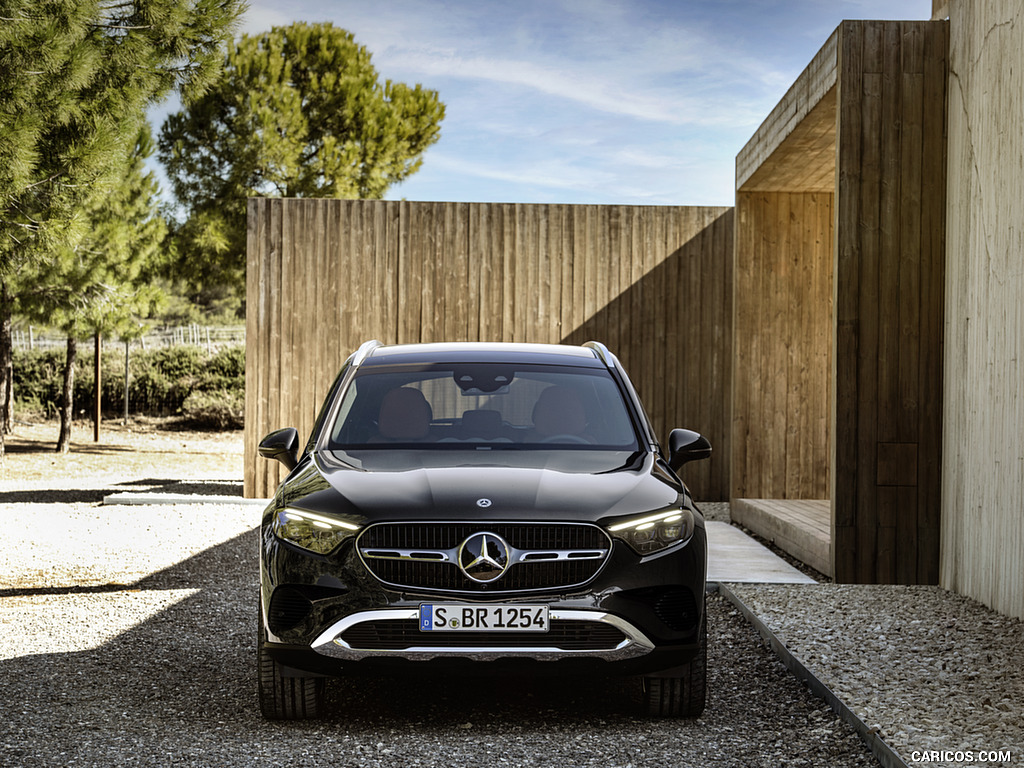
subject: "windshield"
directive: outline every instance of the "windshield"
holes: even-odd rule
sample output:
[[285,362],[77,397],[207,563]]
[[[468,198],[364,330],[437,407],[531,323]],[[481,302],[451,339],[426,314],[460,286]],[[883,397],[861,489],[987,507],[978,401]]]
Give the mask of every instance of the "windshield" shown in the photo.
[[328,435],[326,449],[347,451],[380,449],[553,451],[638,451],[638,439],[619,388],[606,369],[550,365],[436,364],[432,365],[365,367],[356,374],[346,391]]

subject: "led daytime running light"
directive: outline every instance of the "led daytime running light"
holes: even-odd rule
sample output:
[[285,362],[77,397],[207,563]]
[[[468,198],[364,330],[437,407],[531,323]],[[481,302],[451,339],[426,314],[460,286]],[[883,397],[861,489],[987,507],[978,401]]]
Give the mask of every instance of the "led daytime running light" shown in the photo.
[[688,541],[694,532],[695,522],[692,511],[683,506],[635,518],[626,522],[618,523],[607,527],[608,532],[623,541],[637,554],[644,557]]
[[681,513],[677,510],[671,510],[669,511],[630,521],[613,525],[608,527],[609,532],[616,532],[632,528],[639,530],[653,525],[658,522],[673,522],[682,517]]
[[301,510],[290,508],[286,508],[282,513],[288,520],[297,521],[307,521],[318,527],[328,527],[339,528],[351,531],[359,531],[359,526],[336,519]]

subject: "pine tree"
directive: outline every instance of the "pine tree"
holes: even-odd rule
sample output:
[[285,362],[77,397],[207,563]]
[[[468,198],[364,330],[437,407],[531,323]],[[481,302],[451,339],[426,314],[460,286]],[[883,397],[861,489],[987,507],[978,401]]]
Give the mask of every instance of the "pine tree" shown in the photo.
[[[11,359],[9,281],[32,257],[73,246],[84,233],[83,205],[88,196],[103,188],[122,167],[143,121],[145,108],[176,87],[187,100],[199,96],[219,70],[222,48],[245,5],[245,0],[0,0],[0,371],[8,371]],[[0,374],[0,403],[6,399],[6,376]],[[3,437],[0,429],[0,458],[3,452]]]
[[31,239],[39,239],[43,249],[56,242],[66,242],[82,233],[75,214],[84,193],[116,170],[142,125],[145,107],[177,86],[187,98],[199,95],[218,71],[222,47],[243,5],[241,0],[0,0],[0,265],[8,265]]
[[68,341],[57,451],[66,453],[70,445],[74,371],[77,354],[77,338],[92,336],[98,345],[103,335],[137,333],[141,324],[162,297],[150,279],[163,255],[162,245],[167,229],[159,210],[159,186],[153,174],[146,171],[144,160],[154,152],[149,126],[145,125],[139,134],[131,158],[111,188],[98,190],[83,206],[83,217],[87,224],[86,232],[74,247],[59,247],[34,259],[19,276],[19,310],[25,317],[62,329]]
[[353,34],[329,24],[297,23],[256,36],[244,36],[229,46],[222,78],[205,96],[168,118],[161,131],[159,156],[167,170],[176,197],[186,215],[174,234],[183,255],[180,277],[191,279],[199,296],[208,299],[224,289],[237,296],[244,290],[245,258],[245,200],[247,196],[377,198],[421,168],[423,152],[439,139],[444,107],[435,91],[388,81],[380,82],[369,51],[354,41]]

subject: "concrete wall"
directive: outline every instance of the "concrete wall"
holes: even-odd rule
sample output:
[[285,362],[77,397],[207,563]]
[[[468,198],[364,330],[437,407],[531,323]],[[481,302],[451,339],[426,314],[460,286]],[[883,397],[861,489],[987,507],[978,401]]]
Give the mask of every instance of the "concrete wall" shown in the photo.
[[941,584],[1009,615],[1024,617],[1024,327],[1024,23],[1024,5],[1018,0],[952,0],[950,7],[950,56],[948,125],[946,337],[944,381]]

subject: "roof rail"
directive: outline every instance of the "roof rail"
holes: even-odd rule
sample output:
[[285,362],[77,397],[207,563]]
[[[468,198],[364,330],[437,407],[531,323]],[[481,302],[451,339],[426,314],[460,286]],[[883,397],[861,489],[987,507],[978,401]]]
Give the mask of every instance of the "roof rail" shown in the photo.
[[616,368],[616,358],[603,343],[596,341],[587,341],[582,346],[592,349],[607,367],[612,368]]
[[363,343],[352,356],[352,365],[358,367],[369,355],[373,350],[384,345],[379,340],[373,339]]

